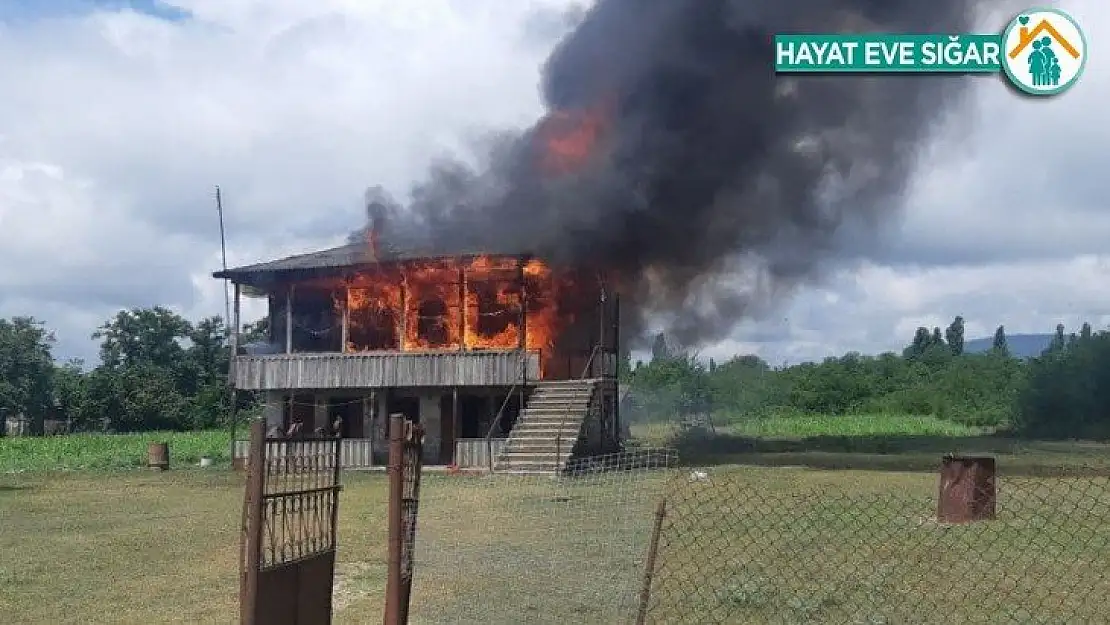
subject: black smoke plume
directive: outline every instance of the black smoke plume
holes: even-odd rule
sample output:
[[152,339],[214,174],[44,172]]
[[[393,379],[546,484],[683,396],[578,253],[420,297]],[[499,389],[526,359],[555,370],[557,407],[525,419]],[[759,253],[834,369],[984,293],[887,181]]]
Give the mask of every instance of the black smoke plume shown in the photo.
[[543,94],[549,111],[575,119],[601,116],[599,140],[579,167],[554,174],[543,166],[548,121],[499,139],[476,169],[451,160],[436,163],[403,208],[376,189],[368,200],[372,215],[383,224],[382,243],[442,254],[473,252],[534,253],[544,258],[615,269],[626,279],[621,295],[627,330],[642,331],[647,318],[659,319],[677,342],[691,346],[722,338],[744,317],[762,314],[775,297],[817,277],[845,251],[845,228],[856,233],[896,210],[917,154],[939,114],[959,97],[968,80],[948,77],[775,76],[772,34],[814,32],[966,32],[972,30],[978,2],[974,0],[778,0],[599,0],[557,46],[543,67]]

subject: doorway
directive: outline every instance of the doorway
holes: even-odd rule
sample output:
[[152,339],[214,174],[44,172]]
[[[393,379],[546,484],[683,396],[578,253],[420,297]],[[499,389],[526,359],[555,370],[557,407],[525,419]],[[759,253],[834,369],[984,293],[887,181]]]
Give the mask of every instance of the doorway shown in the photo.
[[353,396],[333,396],[328,399],[328,423],[329,429],[337,420],[340,420],[340,437],[345,438],[360,438],[364,437],[363,426],[363,401],[361,397]]

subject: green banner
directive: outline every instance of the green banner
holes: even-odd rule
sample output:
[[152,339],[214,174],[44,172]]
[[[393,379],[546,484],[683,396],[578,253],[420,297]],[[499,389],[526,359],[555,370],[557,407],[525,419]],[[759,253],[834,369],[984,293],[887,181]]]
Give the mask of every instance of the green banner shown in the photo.
[[775,35],[775,67],[777,72],[792,73],[993,73],[1001,71],[1002,42],[999,34],[903,34],[874,33],[870,34],[839,34]]

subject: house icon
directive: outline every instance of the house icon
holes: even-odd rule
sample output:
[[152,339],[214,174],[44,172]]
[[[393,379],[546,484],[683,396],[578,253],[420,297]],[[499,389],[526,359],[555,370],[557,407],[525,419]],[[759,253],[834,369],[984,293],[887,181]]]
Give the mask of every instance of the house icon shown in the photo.
[[[1015,59],[1039,36],[1043,33],[1048,35],[1058,43],[1069,55],[1078,60],[1081,54],[1077,48],[1073,45],[1050,23],[1045,19],[1041,19],[1039,23],[1031,29],[1025,23],[1020,27],[1018,42],[1008,53],[1009,59]],[[1022,18],[1023,23],[1029,18]]]

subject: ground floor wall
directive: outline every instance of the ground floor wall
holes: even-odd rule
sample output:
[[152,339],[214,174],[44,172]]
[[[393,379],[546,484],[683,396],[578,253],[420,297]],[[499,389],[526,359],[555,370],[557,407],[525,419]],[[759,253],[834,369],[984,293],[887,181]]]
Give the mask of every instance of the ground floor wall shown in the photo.
[[504,403],[504,415],[494,430],[494,439],[503,439],[513,427],[523,399],[517,389],[494,387],[474,387],[440,388],[397,388],[366,390],[324,390],[288,392],[267,390],[263,416],[271,433],[286,432],[294,421],[300,421],[304,433],[327,431],[337,425],[344,439],[364,439],[369,441],[369,454],[374,465],[385,465],[388,459],[389,415],[398,412],[425,426],[424,463],[430,465],[450,465],[464,459],[466,464],[485,460],[489,450],[484,441]]

